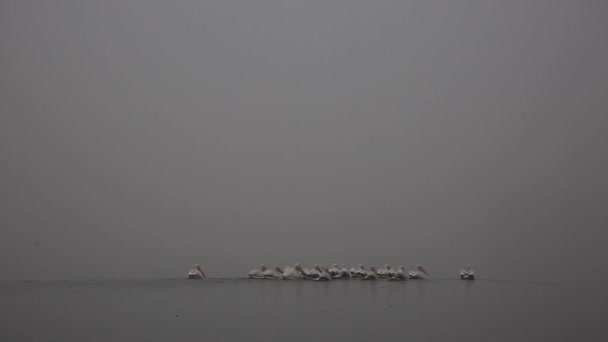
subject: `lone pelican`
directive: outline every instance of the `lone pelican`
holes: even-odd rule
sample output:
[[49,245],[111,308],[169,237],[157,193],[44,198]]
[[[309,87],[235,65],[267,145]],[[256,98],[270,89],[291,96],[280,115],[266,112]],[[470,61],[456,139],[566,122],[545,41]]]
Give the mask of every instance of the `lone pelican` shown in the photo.
[[464,280],[473,280],[475,279],[474,272],[470,265],[467,265],[466,269],[462,270],[460,274],[461,279]]
[[206,278],[206,276],[199,264],[195,264],[192,269],[188,272],[188,279],[202,279]]

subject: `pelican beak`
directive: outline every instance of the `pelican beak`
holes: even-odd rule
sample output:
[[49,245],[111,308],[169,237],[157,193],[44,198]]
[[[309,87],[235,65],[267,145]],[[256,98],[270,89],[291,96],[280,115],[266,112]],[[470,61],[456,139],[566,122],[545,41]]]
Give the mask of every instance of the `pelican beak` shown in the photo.
[[427,271],[421,266],[418,266],[418,271],[419,271],[427,275],[428,275]]

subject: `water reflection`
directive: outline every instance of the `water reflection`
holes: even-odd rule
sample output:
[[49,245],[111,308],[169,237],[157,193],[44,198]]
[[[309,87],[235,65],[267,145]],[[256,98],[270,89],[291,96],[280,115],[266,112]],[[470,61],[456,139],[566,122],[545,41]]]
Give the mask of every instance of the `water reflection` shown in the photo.
[[406,301],[406,286],[408,286],[405,281],[393,281],[387,283],[386,288],[387,286],[387,302],[391,305],[396,304],[403,305]]
[[378,288],[380,285],[378,281],[368,281],[369,285],[368,284],[370,299],[371,297],[372,302],[377,304],[378,292]]
[[31,340],[82,341],[94,340],[133,341],[199,340],[201,329],[190,329],[203,324],[206,341],[263,341],[285,339],[292,341],[308,341],[312,338],[319,341],[402,339],[437,342],[450,339],[474,341],[563,340],[564,336],[577,336],[586,341],[596,336],[605,336],[605,325],[601,319],[607,311],[605,291],[599,287],[563,287],[511,282],[442,280],[394,282],[384,281],[332,281],[328,282],[252,280],[242,280],[231,282],[207,281],[106,282],[92,287],[88,284],[25,284],[21,286],[0,288],[11,295],[2,296],[8,309],[0,310],[0,330],[7,341]]
[[295,281],[295,295],[296,303],[298,303],[298,304],[303,302],[304,294],[304,286],[303,282],[297,281]]
[[475,285],[473,283],[476,281],[464,280],[463,279],[464,285],[465,292],[465,297],[468,298],[471,296],[472,287]]

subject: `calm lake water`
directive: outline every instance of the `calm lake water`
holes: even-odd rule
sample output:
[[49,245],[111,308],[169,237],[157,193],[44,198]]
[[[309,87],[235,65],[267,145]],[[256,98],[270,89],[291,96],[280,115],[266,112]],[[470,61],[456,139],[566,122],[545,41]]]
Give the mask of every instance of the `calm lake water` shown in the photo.
[[416,341],[605,341],[608,337],[608,304],[604,286],[585,284],[552,284],[482,280],[470,282],[455,280],[429,280],[401,282],[377,281],[334,281],[330,282],[227,279],[186,280],[165,280],[36,281],[28,282],[0,282],[0,337],[2,341],[309,341],[363,341],[389,339]]

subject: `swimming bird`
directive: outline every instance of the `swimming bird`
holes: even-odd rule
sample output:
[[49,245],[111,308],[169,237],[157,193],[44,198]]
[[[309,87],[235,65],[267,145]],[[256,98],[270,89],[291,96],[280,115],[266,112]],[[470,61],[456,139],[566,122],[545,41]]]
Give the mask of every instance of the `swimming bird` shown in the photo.
[[303,279],[303,276],[298,267],[302,268],[301,267],[298,263],[296,263],[293,268],[289,266],[285,267],[284,271],[282,274],[282,279],[295,280],[299,279]]
[[327,268],[323,266],[319,266],[319,268],[317,269],[319,272],[319,276],[314,280],[323,281],[327,281],[332,279],[332,278]]
[[403,266],[399,265],[398,270],[393,276],[389,278],[389,280],[394,281],[405,281],[407,278],[406,272]]
[[195,264],[192,269],[188,272],[188,279],[202,279],[206,278],[206,276],[199,264]]
[[389,264],[385,264],[384,268],[378,270],[378,276],[381,278],[389,278],[394,275],[395,272],[394,271]]
[[379,278],[385,278],[386,276],[386,271],[387,273],[386,267],[389,265],[387,264],[386,263],[384,267],[377,270],[377,271]]
[[397,271],[394,269],[390,267],[392,266],[388,265],[387,266],[387,270],[386,274],[388,278],[394,277],[396,275]]
[[323,272],[322,265],[318,264],[315,264],[315,266],[313,270],[312,271],[312,276],[315,280],[319,278]]
[[294,269],[298,272],[303,276],[307,275],[306,274],[306,272],[303,268],[300,263],[296,263]]
[[334,278],[340,274],[340,269],[339,269],[337,264],[333,264],[333,265],[328,271],[331,277]]
[[466,269],[462,270],[460,274],[461,279],[466,280],[474,280],[475,276],[474,277],[474,272],[470,265],[467,265]]
[[352,278],[359,279],[364,278],[367,274],[367,270],[365,270],[365,266],[363,264],[359,264],[359,268],[352,274]]
[[335,279],[350,279],[351,277],[351,272],[344,266],[346,265],[341,265],[341,269],[339,274],[338,275],[333,278]]
[[303,271],[304,279],[313,279],[318,278],[318,277],[320,273],[318,264],[314,264],[316,265],[311,269],[308,269],[304,268]]
[[250,271],[247,278],[258,279],[264,278],[264,272],[267,271],[267,267],[263,264],[262,264],[259,269],[255,269]]
[[419,264],[416,266],[416,270],[412,271],[410,271],[408,275],[410,279],[423,279],[425,278],[424,275],[428,276],[428,274],[426,270],[422,267],[423,266]]
[[269,269],[263,272],[264,279],[280,279],[282,274],[283,274],[283,270],[277,265],[276,265],[271,269]]
[[375,266],[372,266],[363,279],[366,280],[377,280],[379,277],[376,269]]

